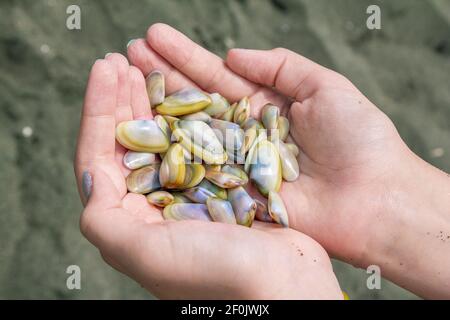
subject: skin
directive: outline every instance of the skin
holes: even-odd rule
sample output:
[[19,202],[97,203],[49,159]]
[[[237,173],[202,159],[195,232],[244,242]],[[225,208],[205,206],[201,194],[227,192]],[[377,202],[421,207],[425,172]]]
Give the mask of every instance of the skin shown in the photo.
[[[300,263],[286,265],[286,259],[292,255],[292,243],[299,243],[303,252],[309,243],[311,251],[303,257],[323,252],[312,237],[331,255],[361,268],[374,264],[380,266],[382,275],[417,294],[427,298],[450,298],[450,255],[446,254],[450,240],[450,180],[447,174],[422,161],[403,142],[391,121],[344,77],[286,49],[279,48],[267,51],[234,49],[229,51],[225,61],[197,45],[182,34],[167,25],[155,24],[149,28],[145,39],[137,39],[128,49],[128,60],[146,76],[154,68],[165,73],[167,94],[188,86],[197,87],[209,92],[218,92],[232,102],[246,96],[250,98],[253,116],[258,117],[263,104],[270,102],[280,106],[282,114],[290,118],[291,138],[300,148],[300,177],[296,182],[282,184],[281,195],[287,206],[290,226],[301,233],[279,229],[267,229],[265,224],[258,224],[251,230],[211,223],[204,228],[204,233],[191,231],[196,222],[167,223],[159,221],[147,224],[163,229],[180,228],[186,224],[186,237],[181,230],[171,233],[169,249],[161,249],[161,239],[152,231],[152,249],[147,248],[147,231],[138,242],[142,252],[137,262],[127,256],[132,249],[117,250],[124,247],[114,226],[108,239],[105,221],[88,223],[90,215],[99,217],[105,209],[97,203],[109,199],[104,205],[109,210],[135,212],[135,216],[149,218],[147,206],[139,196],[126,194],[122,177],[127,174],[120,162],[124,152],[109,134],[117,123],[131,118],[150,117],[142,94],[131,94],[137,102],[126,103],[125,72],[116,66],[117,78],[109,77],[106,83],[115,79],[116,96],[110,94],[102,98],[117,101],[89,102],[103,97],[97,91],[106,92],[105,83],[96,83],[96,62],[89,82],[82,124],[76,172],[80,182],[83,170],[95,171],[93,192],[81,220],[82,231],[105,255],[112,256],[124,271],[161,297],[172,297],[168,288],[177,288],[172,294],[184,293],[183,297],[218,295],[222,297],[248,297],[263,292],[270,298],[293,296],[292,285],[300,291],[295,297],[316,298],[326,293],[340,296],[326,256],[319,258],[324,270],[317,279],[317,267],[308,268]],[[153,273],[148,265],[155,263],[155,255],[147,255],[150,250],[157,251],[157,261],[167,254],[174,262],[179,255],[175,250],[179,241],[187,241],[192,246],[192,234],[208,236],[208,245],[217,240],[223,248],[237,248],[231,241],[239,236],[218,235],[216,228],[246,237],[247,252],[238,256],[221,254],[207,261],[216,265],[203,271],[207,274],[216,269],[227,276],[233,269],[228,263],[234,263],[241,269],[249,266],[244,277],[254,285],[243,287],[242,282],[220,281],[212,276],[197,283],[193,277],[183,278],[183,270],[171,273],[166,269]],[[99,192],[97,172],[109,179],[109,188],[115,188],[116,198],[112,202],[113,190],[106,192],[94,202],[95,192]],[[250,239],[255,233],[264,238],[271,234],[260,253],[256,248],[263,247]],[[199,263],[193,258],[205,245],[197,245],[182,262]],[[255,268],[268,263],[272,265],[260,280]],[[164,290],[155,292],[155,282],[166,279]],[[280,283],[279,272],[290,273],[287,283]],[[111,55],[100,64],[115,64]],[[288,234],[299,241],[281,240]],[[117,229],[132,228],[123,221]],[[264,287],[271,274],[277,279]],[[110,224],[114,220],[104,213],[105,220]],[[273,250],[268,261],[264,258],[268,250]],[[135,245],[137,241],[126,241],[127,247]],[[145,271],[139,272],[140,264],[146,265]],[[322,291],[316,284],[327,287]],[[277,290],[270,287],[277,282]],[[208,255],[201,250],[203,258]]]
[[[198,299],[343,299],[327,253],[317,242],[302,233],[289,229],[283,229],[272,224],[256,223],[252,229],[236,225],[196,221],[164,221],[160,210],[148,204],[145,196],[126,192],[125,177],[129,172],[121,162],[126,150],[115,142],[115,127],[119,123],[130,119],[152,119],[142,71],[130,65],[124,56],[115,53],[94,63],[88,82],[75,161],[75,170],[81,197],[86,206],[81,218],[80,227],[86,238],[96,246],[107,263],[135,280],[157,297],[175,299],[183,298]],[[91,189],[85,181],[92,181]]]

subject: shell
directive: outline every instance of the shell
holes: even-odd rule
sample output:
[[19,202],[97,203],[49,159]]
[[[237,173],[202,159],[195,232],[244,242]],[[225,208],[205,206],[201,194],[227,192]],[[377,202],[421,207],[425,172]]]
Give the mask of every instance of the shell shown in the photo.
[[212,183],[206,179],[205,179],[197,186],[199,186],[208,190],[212,192],[217,197],[226,200],[227,198],[227,193],[226,189],[223,188],[216,185]]
[[299,157],[298,156],[300,152],[299,149],[296,144],[290,143],[285,143],[286,146],[291,152],[295,157]]
[[174,201],[174,196],[168,192],[166,191],[156,191],[147,195],[146,198],[149,203],[159,207],[164,207],[170,204]]
[[243,143],[244,137],[244,131],[240,127],[240,126],[232,122],[216,119],[212,119],[210,123],[210,127],[212,128],[218,139],[226,150],[237,150],[241,149]]
[[163,159],[161,165],[159,173],[159,180],[162,186],[166,188],[176,188],[180,186],[184,183],[186,170],[184,154],[183,149],[181,145],[177,143],[171,145]]
[[255,214],[255,218],[260,221],[265,222],[269,222],[267,223],[273,222],[273,220],[269,214],[267,205],[261,201],[257,199],[254,199],[257,205],[256,213]]
[[241,126],[244,131],[254,126],[256,126],[256,129],[264,129],[264,128],[263,124],[259,121],[252,117],[249,117]]
[[191,200],[182,194],[178,192],[175,192],[171,194],[174,198],[173,203],[191,203]]
[[286,141],[287,138],[289,133],[290,127],[289,121],[286,117],[282,116],[280,116],[278,120],[278,131],[279,139],[282,141]]
[[160,161],[156,155],[156,154],[152,153],[138,152],[131,151],[127,151],[123,158],[123,162],[124,166],[131,170],[133,170],[141,168],[147,165],[153,164],[160,163]]
[[210,115],[212,117],[220,116],[221,115],[227,111],[230,107],[230,105],[228,101],[218,93],[211,93],[213,94],[209,94],[209,96],[211,100],[211,104],[204,109],[203,111]]
[[229,173],[216,171],[212,170],[213,171],[206,171],[205,178],[207,179],[218,186],[219,186],[223,188],[234,188],[238,186],[242,186],[246,184],[246,181],[239,177]]
[[119,143],[126,148],[133,151],[142,152],[158,153],[167,151],[169,147],[169,140],[163,131],[162,131],[154,120],[133,120],[119,123],[116,129],[116,138]]
[[248,173],[250,172],[251,164],[255,163],[254,162],[254,155],[257,144],[262,141],[267,140],[267,135],[266,130],[259,130],[257,137],[254,141],[249,150],[245,161],[244,168],[245,172]]
[[278,122],[280,114],[280,109],[276,106],[270,103],[267,103],[263,108],[261,112],[262,112],[262,117],[261,115],[262,122],[264,126],[267,130],[269,130],[268,134],[270,137],[270,130],[277,129],[278,129]]
[[279,224],[286,228],[289,227],[288,215],[287,212],[286,208],[282,199],[279,195],[278,193],[271,191],[269,192],[268,201],[268,207],[269,213],[273,220]]
[[249,179],[248,178],[247,174],[241,168],[241,167],[233,165],[224,165],[221,170],[222,172],[231,174],[238,177],[244,181],[244,184],[247,184]]
[[145,194],[151,192],[160,188],[161,186],[159,182],[159,172],[160,164],[153,164],[155,165],[150,165],[131,172],[127,177],[126,180],[127,189],[132,193]]
[[207,113],[203,111],[199,111],[199,112],[194,113],[181,116],[180,119],[183,120],[195,120],[202,121],[206,123],[210,123],[211,119],[211,116]]
[[243,187],[236,187],[238,188],[228,189],[228,200],[231,204],[238,224],[249,227],[252,225],[255,216],[256,208],[256,203],[253,198],[251,198]]
[[215,193],[201,186],[197,186],[192,188],[191,188],[184,191],[183,194],[185,196],[195,203],[200,203],[205,204],[208,198],[211,197],[216,197]]
[[160,104],[164,101],[165,93],[165,84],[164,77],[163,73],[158,70],[153,70],[146,78],[146,87],[149,100],[152,108]]
[[167,221],[167,219],[180,220],[194,220],[211,221],[211,218],[208,212],[207,206],[205,204],[183,203],[175,203],[165,207],[163,211],[163,216]]
[[224,113],[217,118],[225,121],[229,121],[229,122],[233,121],[234,114],[237,106],[237,103],[234,103]]
[[299,174],[299,165],[296,157],[286,145],[283,141],[278,140],[274,144],[278,151],[279,152],[282,170],[282,175],[283,179],[290,182],[294,181],[298,178]]
[[241,126],[248,119],[250,115],[250,103],[248,97],[243,97],[239,102],[236,107],[233,117],[233,121],[237,124]]
[[212,102],[209,96],[198,90],[193,88],[189,88],[187,89],[183,89],[165,98],[164,102],[163,102],[156,107],[156,111],[160,114],[165,115],[177,116],[194,113],[200,111],[208,106]]
[[186,164],[186,171],[184,183],[178,188],[181,189],[188,189],[198,185],[204,178],[205,176],[205,169],[203,165],[201,164]]
[[245,155],[253,144],[257,137],[257,133],[258,133],[256,124],[253,125],[253,126],[247,129],[246,130],[244,134],[244,140],[241,149],[241,153]]
[[170,126],[164,117],[160,115],[156,115],[154,118],[155,123],[156,122],[158,126],[161,130],[166,136],[171,142],[172,134],[170,127]]
[[232,206],[229,201],[213,197],[209,197],[206,202],[209,213],[213,220],[213,221],[232,224],[236,224],[236,220]]
[[273,191],[278,192],[281,186],[282,174],[281,163],[279,154],[275,146],[270,141],[264,140],[257,144],[250,169],[250,178],[256,186],[261,194],[267,197],[269,191]]
[[173,134],[180,143],[195,156],[202,160],[208,164],[223,164],[227,159],[227,155],[224,150],[221,143],[217,138],[212,129],[205,123],[201,121],[196,121],[180,120],[173,123],[174,129]]

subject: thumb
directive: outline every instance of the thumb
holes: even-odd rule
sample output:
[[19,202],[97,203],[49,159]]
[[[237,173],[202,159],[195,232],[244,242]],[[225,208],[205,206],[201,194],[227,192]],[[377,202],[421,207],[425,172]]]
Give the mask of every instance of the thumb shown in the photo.
[[228,53],[226,60],[228,67],[236,73],[246,78],[251,81],[265,86],[274,87],[283,94],[303,102],[316,88],[320,83],[319,78],[314,75],[324,71],[332,73],[331,71],[302,56],[284,48],[277,48],[269,50],[231,49]]

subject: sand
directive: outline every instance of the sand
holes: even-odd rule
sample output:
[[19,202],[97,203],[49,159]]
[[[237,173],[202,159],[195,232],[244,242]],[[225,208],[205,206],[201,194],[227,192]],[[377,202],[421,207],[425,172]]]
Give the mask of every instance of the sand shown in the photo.
[[[152,298],[140,286],[112,269],[103,262],[97,250],[79,235],[78,222],[81,207],[75,186],[72,164],[84,88],[90,65],[108,52],[124,52],[126,44],[130,39],[143,36],[148,26],[156,22],[166,22],[178,28],[208,48],[223,56],[229,47],[263,48],[286,47],[345,74],[375,103],[391,117],[408,145],[423,158],[446,171],[450,171],[450,2],[445,0],[401,0],[391,1],[357,0],[198,1],[112,1],[52,0],[32,1],[0,1],[0,182],[0,298]],[[415,298],[411,294],[384,280],[381,290],[366,290],[366,272],[336,261],[335,269],[343,289],[353,298]],[[69,4],[78,4],[82,11],[82,31],[70,31],[65,27],[66,9]],[[369,4],[379,4],[382,10],[382,30],[370,31],[365,27],[366,9]],[[72,264],[80,265],[82,272],[82,290],[67,290],[66,285],[66,267]]]

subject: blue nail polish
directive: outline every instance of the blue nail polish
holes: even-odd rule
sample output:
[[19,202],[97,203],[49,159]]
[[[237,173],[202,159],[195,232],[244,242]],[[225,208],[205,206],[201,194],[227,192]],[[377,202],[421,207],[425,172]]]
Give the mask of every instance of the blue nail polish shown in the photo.
[[89,199],[91,193],[92,187],[92,177],[90,173],[86,171],[84,171],[82,177],[82,191],[84,196],[86,200]]
[[133,43],[136,39],[131,39],[127,44],[127,48]]

